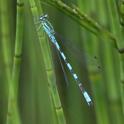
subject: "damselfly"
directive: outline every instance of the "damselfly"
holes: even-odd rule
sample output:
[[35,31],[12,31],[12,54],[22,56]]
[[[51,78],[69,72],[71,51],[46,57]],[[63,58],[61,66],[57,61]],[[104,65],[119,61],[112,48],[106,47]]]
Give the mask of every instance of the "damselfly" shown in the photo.
[[58,51],[64,61],[72,76],[76,82],[78,86],[86,101],[88,105],[91,105],[92,103],[92,101],[89,95],[85,89],[84,88],[80,80],[79,79],[79,78],[75,72],[74,71],[71,65],[68,61],[64,53],[61,49],[60,46],[57,41],[55,36],[55,32],[53,27],[49,21],[48,20],[47,15],[43,15],[45,16],[41,16],[40,19],[42,26],[44,30],[50,39],[50,40],[54,45]]

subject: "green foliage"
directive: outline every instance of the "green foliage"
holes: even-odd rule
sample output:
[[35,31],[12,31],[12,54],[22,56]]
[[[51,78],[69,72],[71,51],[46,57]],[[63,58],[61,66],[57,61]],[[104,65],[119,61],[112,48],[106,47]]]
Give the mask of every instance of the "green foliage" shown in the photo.
[[[123,37],[124,29],[123,25],[124,15],[124,4],[123,0],[75,0],[77,1],[69,0],[64,2],[60,0],[16,0],[18,1],[12,0],[9,1],[5,0],[1,0],[0,3],[0,74],[0,124],[77,124],[124,124],[124,54],[124,46]],[[85,57],[82,58],[83,63],[78,62],[80,58],[78,53],[76,54],[78,59],[76,59],[69,54],[68,49],[72,49],[69,47],[66,48],[62,47],[67,56],[80,78],[84,86],[87,88],[91,95],[93,100],[93,106],[91,107],[87,106],[76,84],[66,69],[63,73],[59,61],[56,51],[53,46],[49,41],[40,24],[40,16],[48,12],[49,18],[56,30],[66,37],[75,40],[71,44],[83,50],[81,54],[87,53]],[[100,70],[96,69],[96,65],[88,63],[86,59],[89,56],[96,59],[100,62]],[[65,86],[64,72],[65,72],[69,82],[69,86]],[[72,50],[72,54],[76,53]],[[60,39],[59,43],[62,44]]]

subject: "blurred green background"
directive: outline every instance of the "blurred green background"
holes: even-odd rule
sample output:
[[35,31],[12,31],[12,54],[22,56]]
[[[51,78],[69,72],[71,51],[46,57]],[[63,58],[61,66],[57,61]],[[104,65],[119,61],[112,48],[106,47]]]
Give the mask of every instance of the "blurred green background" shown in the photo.
[[[124,34],[124,0],[43,0],[0,0],[0,124],[124,124],[124,48],[124,40],[123,42]],[[43,14],[48,14],[48,18],[57,33],[55,35],[63,51],[79,77],[83,85],[91,96],[93,102],[93,106],[88,106],[79,89],[72,77],[65,64],[57,52],[56,48],[54,46],[50,41],[48,37],[43,30],[39,18]]]

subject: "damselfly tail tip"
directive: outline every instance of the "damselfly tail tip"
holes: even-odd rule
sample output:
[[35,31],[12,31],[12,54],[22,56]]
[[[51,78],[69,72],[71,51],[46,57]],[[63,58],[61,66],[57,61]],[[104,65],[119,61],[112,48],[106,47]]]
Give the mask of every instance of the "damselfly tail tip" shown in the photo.
[[92,101],[89,95],[85,90],[83,93],[85,99],[89,106],[93,105],[92,104]]
[[46,14],[42,16],[41,15],[40,20],[43,20],[49,16]]
[[88,101],[88,106],[93,106],[93,102],[91,100],[89,103]]

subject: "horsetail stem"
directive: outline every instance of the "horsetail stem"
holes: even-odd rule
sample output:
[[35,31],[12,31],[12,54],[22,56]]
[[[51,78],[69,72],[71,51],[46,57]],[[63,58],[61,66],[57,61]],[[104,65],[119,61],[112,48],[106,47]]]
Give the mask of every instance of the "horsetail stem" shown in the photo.
[[12,75],[11,83],[9,84],[9,88],[8,105],[8,109],[7,120],[7,124],[21,124],[20,115],[18,105],[18,89],[20,73],[21,60],[22,50],[23,37],[24,21],[24,13],[23,8],[24,10],[24,5],[23,0],[17,0],[17,9],[16,26],[16,31],[15,46],[15,50],[13,62]]
[[[37,28],[38,28],[36,23],[40,18],[39,14],[38,9],[34,0],[29,0],[30,6],[31,6],[31,10],[33,17],[35,25],[35,28],[37,32],[38,37],[40,44],[41,50],[43,54],[44,60],[46,71],[47,76],[48,80],[48,84],[49,88],[48,86],[50,97],[50,98],[54,100],[51,100],[51,106],[54,106],[55,110],[54,110],[56,114],[57,118],[57,120],[58,124],[66,124],[66,122],[63,110],[59,96],[58,89],[57,90],[56,80],[55,73],[53,68],[54,68],[52,63],[50,50],[48,43],[45,38],[45,36],[42,30],[37,30]],[[41,12],[40,14],[42,14]]]

